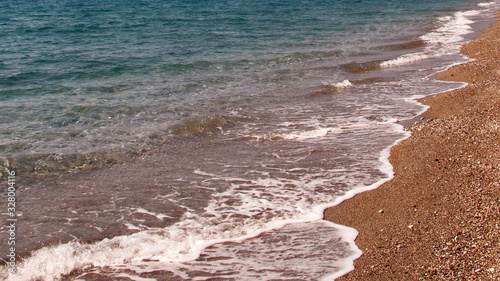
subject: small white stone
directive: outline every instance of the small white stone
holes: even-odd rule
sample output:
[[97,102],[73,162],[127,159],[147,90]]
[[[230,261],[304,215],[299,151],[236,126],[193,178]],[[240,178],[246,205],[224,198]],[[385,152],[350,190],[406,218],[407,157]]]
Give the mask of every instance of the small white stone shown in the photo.
[[409,225],[408,227],[409,229],[413,229],[414,227],[414,225]]

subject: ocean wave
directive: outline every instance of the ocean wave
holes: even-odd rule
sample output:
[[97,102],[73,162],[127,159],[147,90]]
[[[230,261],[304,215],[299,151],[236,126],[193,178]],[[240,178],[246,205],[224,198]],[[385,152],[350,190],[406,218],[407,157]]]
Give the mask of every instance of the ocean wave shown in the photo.
[[480,10],[473,10],[469,11],[463,11],[457,12],[452,16],[446,16],[438,18],[438,27],[434,30],[421,36],[420,38],[425,44],[425,49],[420,52],[403,55],[397,58],[380,63],[380,67],[388,67],[404,65],[428,59],[439,57],[446,55],[458,53],[461,45],[464,39],[464,36],[473,32],[471,24],[475,22],[469,18],[482,14]]
[[415,53],[417,54],[412,54],[404,55],[392,60],[386,61],[380,64],[380,67],[387,67],[403,65],[427,59],[433,57],[433,55],[422,53]]
[[478,6],[483,7],[490,7],[496,4],[498,2],[492,1],[494,2],[487,2],[479,3]]
[[381,125],[392,124],[399,122],[397,118],[388,118],[384,116],[367,116],[362,118],[362,120],[359,124],[355,124],[347,125],[336,127],[332,127],[316,128],[311,130],[307,130],[287,132],[282,132],[272,133],[260,135],[254,135],[250,138],[260,141],[282,141],[286,140],[305,141],[313,139],[323,138],[328,135],[334,133],[340,132],[344,130],[358,129]]
[[279,133],[275,133],[260,135],[251,136],[251,138],[261,141],[268,141],[291,140],[305,140],[318,138],[323,137],[330,133],[340,130],[340,128],[319,128],[312,130],[307,131],[287,132]]
[[341,67],[345,70],[350,73],[361,73],[380,68],[380,64],[383,62],[378,60],[376,61],[372,61],[361,63],[359,63],[355,62],[342,65]]

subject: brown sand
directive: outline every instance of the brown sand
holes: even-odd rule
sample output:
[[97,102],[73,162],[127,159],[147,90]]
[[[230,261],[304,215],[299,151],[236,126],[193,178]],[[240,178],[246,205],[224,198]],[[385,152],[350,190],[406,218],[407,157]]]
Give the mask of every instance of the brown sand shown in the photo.
[[463,47],[464,52],[476,61],[453,67],[439,75],[440,79],[469,82],[468,87],[424,98],[420,102],[432,106],[425,114],[434,118],[427,122],[411,127],[412,136],[391,149],[390,161],[394,165],[395,178],[377,189],[360,194],[325,212],[325,219],[352,227],[361,232],[355,242],[364,254],[355,263],[355,270],[338,280],[500,280],[500,56],[500,23],[496,23],[477,38]]

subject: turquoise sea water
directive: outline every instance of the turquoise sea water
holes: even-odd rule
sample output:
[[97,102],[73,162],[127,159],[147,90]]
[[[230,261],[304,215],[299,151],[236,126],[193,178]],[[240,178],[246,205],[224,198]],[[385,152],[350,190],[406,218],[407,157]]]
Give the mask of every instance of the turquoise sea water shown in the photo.
[[[8,155],[29,151],[63,153],[93,150],[95,146],[111,148],[165,128],[185,118],[210,113],[210,110],[200,112],[201,103],[218,98],[255,97],[276,87],[291,86],[318,65],[334,68],[341,62],[354,60],[361,55],[383,53],[380,46],[408,41],[433,28],[437,15],[474,7],[470,1],[421,1],[413,3],[409,1],[252,1],[90,1],[1,1],[0,99],[3,104],[0,110],[0,145]],[[345,78],[341,70],[330,70],[331,80]],[[225,109],[214,108],[215,113]]]
[[[15,264],[18,274],[8,276],[7,265],[0,274],[9,280],[56,279],[69,274],[69,280],[100,280],[104,278],[143,280],[302,280],[332,279],[352,269],[352,260],[361,254],[353,242],[354,230],[322,221],[322,210],[355,193],[381,184],[393,175],[387,160],[389,146],[408,136],[397,122],[417,115],[425,109],[412,99],[461,86],[433,80],[433,74],[451,64],[466,61],[459,53],[460,45],[472,36],[476,25],[487,22],[499,5],[495,2],[455,0],[432,1],[368,0],[292,0],[106,1],[4,1],[0,1],[0,155],[3,167],[16,171],[22,181],[17,192],[18,208],[17,256],[26,260]],[[9,235],[6,226],[0,228],[1,237]]]

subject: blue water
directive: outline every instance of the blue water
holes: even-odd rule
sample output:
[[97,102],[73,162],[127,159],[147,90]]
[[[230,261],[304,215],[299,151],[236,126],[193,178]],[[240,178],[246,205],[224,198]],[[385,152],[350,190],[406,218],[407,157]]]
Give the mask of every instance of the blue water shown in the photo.
[[[224,280],[330,280],[352,269],[352,260],[361,254],[353,242],[354,230],[322,221],[322,210],[359,191],[377,186],[393,176],[387,160],[389,146],[408,136],[397,122],[420,114],[425,108],[412,99],[457,87],[462,84],[433,81],[433,74],[451,64],[467,60],[459,54],[459,47],[474,34],[473,24],[487,21],[499,4],[460,0],[409,1],[397,0],[298,0],[100,1],[4,1],[0,2],[0,164],[19,174],[19,229],[17,245],[17,255],[27,261],[18,263],[18,275],[11,275],[9,280],[56,279],[69,273],[72,279],[98,280],[102,278],[178,278],[182,280],[205,280],[215,277]],[[5,226],[0,234],[8,235]]]
[[[299,79],[296,68],[309,67],[320,60],[333,67],[341,61],[366,53],[380,52],[376,46],[407,40],[431,28],[436,15],[472,7],[474,3],[456,0],[452,1],[421,1],[417,4],[406,1],[254,1],[250,3],[243,1],[1,1],[0,101],[4,104],[0,110],[0,143],[7,151],[24,152],[10,147],[23,147],[32,151],[62,153],[93,150],[94,145],[110,147],[122,146],[116,139],[118,134],[121,143],[155,130],[142,128],[146,123],[160,119],[163,124],[154,129],[161,130],[179,120],[199,113],[199,101],[230,95],[226,92],[236,91],[238,95],[249,96],[256,94],[255,83],[263,91],[269,91],[271,86],[292,85]],[[143,115],[160,115],[155,119],[139,118]],[[171,112],[182,109],[182,116]],[[90,128],[99,128],[100,132],[93,132]],[[342,75],[334,72],[332,76]]]

